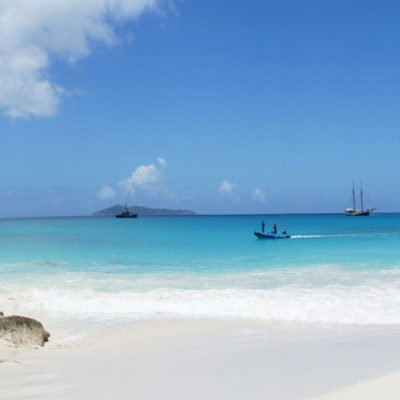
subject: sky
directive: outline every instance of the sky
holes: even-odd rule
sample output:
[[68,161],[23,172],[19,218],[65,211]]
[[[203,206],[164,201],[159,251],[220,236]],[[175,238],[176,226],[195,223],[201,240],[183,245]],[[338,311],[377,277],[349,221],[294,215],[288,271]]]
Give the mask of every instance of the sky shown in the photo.
[[375,206],[382,212],[400,211],[399,151],[400,147],[400,29],[399,24],[400,4],[394,1],[314,0],[254,0],[250,1],[168,0],[0,0],[0,217],[89,215],[97,210],[117,204],[186,209],[207,214],[340,212],[351,205],[352,180],[363,183],[367,206]]

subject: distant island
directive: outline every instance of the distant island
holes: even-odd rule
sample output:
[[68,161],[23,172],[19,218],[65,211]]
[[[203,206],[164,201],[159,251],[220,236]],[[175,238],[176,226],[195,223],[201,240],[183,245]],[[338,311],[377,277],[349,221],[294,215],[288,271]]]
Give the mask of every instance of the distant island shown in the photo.
[[[136,213],[140,216],[187,216],[196,215],[195,211],[187,210],[180,210],[151,208],[139,206],[132,206],[128,208],[130,212]],[[110,207],[103,209],[93,213],[93,216],[114,216],[119,213],[125,210],[125,206],[121,205],[115,205]]]

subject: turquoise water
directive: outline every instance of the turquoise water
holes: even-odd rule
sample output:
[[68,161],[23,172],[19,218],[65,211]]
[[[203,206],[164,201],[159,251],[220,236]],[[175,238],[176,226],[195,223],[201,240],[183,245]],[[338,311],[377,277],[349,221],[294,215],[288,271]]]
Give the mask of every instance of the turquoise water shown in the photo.
[[280,229],[286,229],[294,237],[289,240],[257,240],[252,232],[260,226],[261,216],[142,217],[137,219],[83,218],[0,219],[0,277],[2,284],[0,290],[0,307],[15,309],[19,307],[67,313],[82,318],[126,318],[158,315],[240,317],[249,317],[265,319],[359,323],[399,323],[400,287],[400,214],[378,214],[368,217],[352,218],[341,215],[287,215],[265,216],[267,227],[276,222]]

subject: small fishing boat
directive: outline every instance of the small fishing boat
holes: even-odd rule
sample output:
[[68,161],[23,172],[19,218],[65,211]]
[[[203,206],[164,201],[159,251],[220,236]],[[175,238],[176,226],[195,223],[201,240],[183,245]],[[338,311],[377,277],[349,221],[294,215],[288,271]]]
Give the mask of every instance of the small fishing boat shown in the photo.
[[291,236],[285,231],[284,231],[280,233],[268,232],[264,233],[255,231],[254,234],[257,238],[262,239],[279,239],[290,238]]
[[137,218],[138,214],[133,212],[129,210],[126,204],[125,205],[125,210],[120,213],[114,216],[117,218]]
[[276,224],[273,225],[272,230],[271,232],[265,232],[265,224],[263,220],[261,223],[261,232],[257,231],[254,231],[254,234],[257,238],[262,239],[283,239],[292,237],[285,231],[279,232]]

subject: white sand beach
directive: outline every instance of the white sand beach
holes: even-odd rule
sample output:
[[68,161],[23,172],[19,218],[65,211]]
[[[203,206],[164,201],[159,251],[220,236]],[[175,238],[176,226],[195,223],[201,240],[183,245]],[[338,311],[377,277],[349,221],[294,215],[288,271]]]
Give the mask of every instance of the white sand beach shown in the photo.
[[[26,350],[0,345],[0,398],[5,399],[155,399],[193,400],[202,399],[288,399],[399,399],[400,393],[400,368],[400,326],[359,326],[261,322],[253,320],[194,320],[184,319],[176,320],[159,318],[110,326],[99,324],[91,329],[85,324],[49,319],[43,323],[52,334],[51,341],[43,348]],[[80,329],[84,330],[85,335],[78,335]]]
[[351,386],[336,390],[325,395],[314,398],[314,400],[337,400],[341,399],[370,400],[380,399],[387,400],[394,400],[399,398],[400,390],[400,372],[396,372],[375,379],[367,380]]

